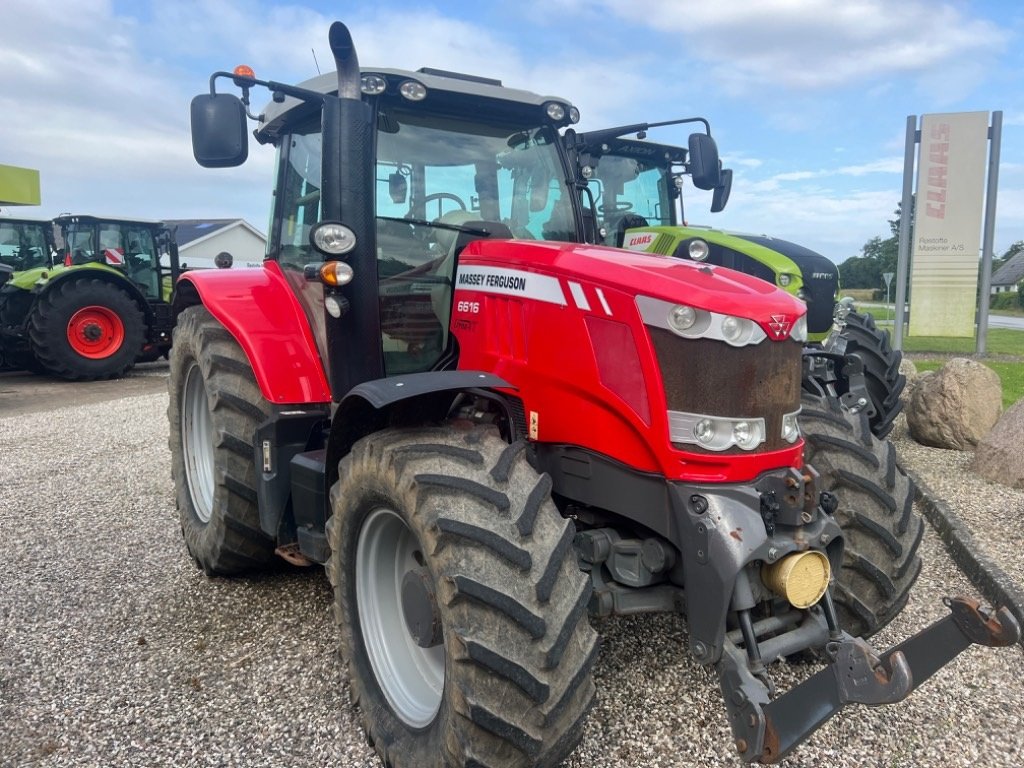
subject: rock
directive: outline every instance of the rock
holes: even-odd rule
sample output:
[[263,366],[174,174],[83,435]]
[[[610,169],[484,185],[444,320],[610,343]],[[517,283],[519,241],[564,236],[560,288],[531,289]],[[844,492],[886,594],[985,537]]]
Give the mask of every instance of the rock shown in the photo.
[[1020,400],[1006,411],[991,430],[979,440],[971,468],[987,479],[1018,489],[1024,489],[1024,400]]
[[[900,363],[898,372],[906,377],[906,385],[899,398],[905,407],[908,402],[916,382],[922,374],[918,373],[916,365],[909,359],[903,358]],[[926,374],[933,372],[923,372]]]
[[953,358],[931,376],[919,375],[915,381],[906,409],[908,427],[912,438],[923,445],[961,450],[973,448],[983,436],[989,432],[999,418],[1002,408],[1002,386],[997,374],[986,366],[968,358]]

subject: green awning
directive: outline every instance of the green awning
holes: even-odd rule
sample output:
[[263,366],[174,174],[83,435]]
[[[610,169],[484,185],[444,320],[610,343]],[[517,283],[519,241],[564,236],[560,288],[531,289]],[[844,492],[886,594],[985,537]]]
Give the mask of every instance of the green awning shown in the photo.
[[41,201],[39,172],[36,170],[6,165],[0,165],[0,206],[29,205],[40,205]]

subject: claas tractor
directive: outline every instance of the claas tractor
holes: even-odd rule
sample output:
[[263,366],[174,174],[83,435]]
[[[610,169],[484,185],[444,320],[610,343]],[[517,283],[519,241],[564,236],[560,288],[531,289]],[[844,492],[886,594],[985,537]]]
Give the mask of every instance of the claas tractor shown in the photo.
[[[710,133],[708,122],[700,117],[654,123],[642,123],[567,135],[569,154],[576,158],[575,170],[591,189],[600,240],[609,245],[731,268],[763,279],[801,299],[807,306],[808,341],[807,380],[840,399],[850,411],[867,413],[873,432],[880,438],[889,434],[902,407],[900,396],[907,381],[899,369],[903,353],[892,348],[888,331],[877,327],[872,315],[855,311],[848,300],[839,301],[839,269],[830,259],[795,243],[765,235],[745,234],[689,224],[684,213],[682,189],[688,160],[688,148],[642,140],[650,129],[697,121]],[[713,190],[711,213],[725,209],[732,183],[732,170],[725,169]]]
[[[890,446],[873,439],[863,419],[825,398],[801,393],[801,350],[806,334],[806,306],[796,298],[740,271],[578,242],[587,225],[560,136],[579,116],[571,101],[502,86],[497,80],[436,70],[361,69],[349,30],[336,22],[328,35],[337,70],[296,86],[257,78],[249,68],[213,73],[208,91],[191,102],[193,152],[201,165],[218,169],[245,162],[251,89],[267,88],[273,97],[257,118],[255,138],[278,152],[268,255],[262,268],[184,273],[175,295],[176,324],[170,359],[169,440],[179,520],[189,554],[207,574],[225,576],[259,570],[280,559],[327,569],[342,668],[369,740],[386,766],[556,766],[575,748],[595,695],[593,671],[599,645],[589,617],[667,611],[686,615],[689,652],[718,675],[738,751],[748,761],[778,761],[848,703],[883,704],[899,700],[970,644],[1005,645],[1020,636],[1012,614],[957,597],[949,614],[898,648],[879,653],[865,639],[899,612],[920,567],[921,523]],[[817,654],[822,668],[786,693],[776,693],[768,675],[771,661]],[[688,159],[695,184],[719,182],[715,143],[700,133]],[[805,419],[828,438],[811,447],[800,434]]]
[[61,215],[52,224],[60,233],[61,246],[54,257],[19,263],[0,291],[0,347],[10,364],[70,380],[95,380],[121,376],[138,362],[152,361],[168,351],[171,339],[171,297],[175,280],[179,274],[177,248],[172,231],[161,223],[78,215]]

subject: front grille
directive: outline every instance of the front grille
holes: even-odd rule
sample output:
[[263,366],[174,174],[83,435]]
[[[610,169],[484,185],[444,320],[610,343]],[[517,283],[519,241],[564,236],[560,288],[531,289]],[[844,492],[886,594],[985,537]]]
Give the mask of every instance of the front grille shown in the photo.
[[[777,450],[791,446],[782,437],[782,415],[797,411],[800,405],[801,344],[790,340],[780,342],[764,341],[759,344],[737,348],[720,341],[705,339],[684,339],[667,330],[647,326],[661,370],[668,410],[703,415],[750,419],[763,417],[766,428],[766,441],[758,450]],[[691,444],[674,444],[680,451],[707,452]],[[736,447],[715,454],[750,453]]]

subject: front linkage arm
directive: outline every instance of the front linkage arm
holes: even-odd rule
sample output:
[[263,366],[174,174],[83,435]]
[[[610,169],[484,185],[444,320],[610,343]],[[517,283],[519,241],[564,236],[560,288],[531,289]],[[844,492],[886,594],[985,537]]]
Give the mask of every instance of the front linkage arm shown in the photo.
[[965,597],[944,600],[951,613],[880,656],[867,642],[842,633],[840,639],[825,645],[831,660],[828,666],[778,698],[771,700],[763,683],[749,672],[745,653],[728,641],[718,665],[721,686],[730,718],[737,749],[745,761],[771,763],[779,761],[846,705],[856,703],[877,706],[898,702],[972,644],[997,647],[1011,645],[1020,639],[1020,625],[1006,607],[990,612],[975,600]]

